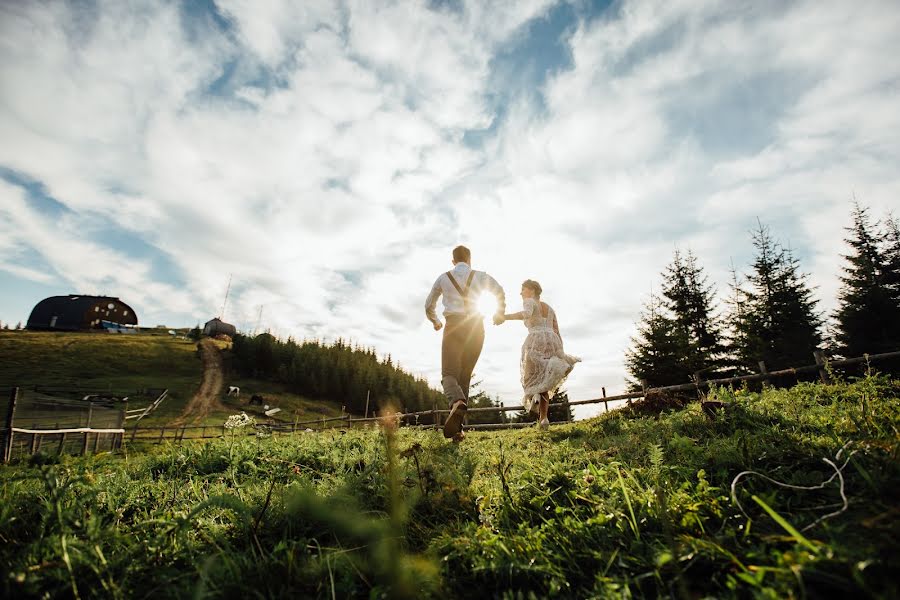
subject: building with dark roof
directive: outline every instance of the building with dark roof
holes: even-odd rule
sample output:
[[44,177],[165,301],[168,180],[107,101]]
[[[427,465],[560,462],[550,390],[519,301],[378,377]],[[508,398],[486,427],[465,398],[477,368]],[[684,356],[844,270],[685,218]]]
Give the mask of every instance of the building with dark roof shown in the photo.
[[112,323],[127,326],[136,326],[138,322],[137,316],[131,307],[115,297],[82,295],[52,296],[43,300],[36,305],[29,316],[26,328],[30,330],[44,330],[75,331],[100,329],[104,327],[103,322]]
[[218,318],[214,318],[204,324],[203,334],[212,337],[222,334],[232,337],[236,334],[236,327],[233,325],[225,322]]

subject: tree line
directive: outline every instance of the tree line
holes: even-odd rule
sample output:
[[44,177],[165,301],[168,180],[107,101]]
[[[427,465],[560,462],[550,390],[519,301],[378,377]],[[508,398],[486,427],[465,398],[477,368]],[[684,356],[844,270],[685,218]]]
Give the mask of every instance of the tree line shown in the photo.
[[430,410],[435,403],[444,408],[443,395],[430,387],[424,378],[417,378],[394,364],[391,355],[379,360],[374,350],[349,344],[340,339],[330,344],[315,340],[298,342],[291,338],[280,340],[267,333],[254,336],[234,335],[231,353],[231,368],[246,377],[275,381],[285,384],[291,392],[315,398],[327,398],[342,402],[350,413],[363,414],[369,397],[369,413],[388,408],[405,412]]
[[[834,358],[900,350],[900,227],[892,215],[873,223],[866,208],[854,203],[847,236],[837,308],[829,321],[818,309],[811,285],[792,249],[775,240],[762,223],[750,234],[756,257],[743,277],[733,267],[729,296],[722,311],[716,304],[716,292],[692,251],[675,250],[671,263],[664,268],[660,292],[652,294],[643,310],[625,360],[631,389],[641,389],[641,382],[650,387],[687,383],[697,374],[704,378],[759,372],[762,362],[769,371],[811,364],[815,350],[823,350]],[[883,363],[881,367],[890,372],[900,372],[900,365]]]

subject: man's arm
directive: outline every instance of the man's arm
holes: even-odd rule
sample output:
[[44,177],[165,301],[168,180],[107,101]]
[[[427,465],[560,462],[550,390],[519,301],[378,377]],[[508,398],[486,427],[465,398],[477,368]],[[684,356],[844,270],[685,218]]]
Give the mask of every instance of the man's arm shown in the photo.
[[426,299],[425,306],[425,313],[427,318],[433,325],[435,330],[441,329],[442,325],[441,321],[437,318],[436,311],[436,304],[438,299],[442,293],[442,288],[440,284],[440,276],[435,282],[429,294]]

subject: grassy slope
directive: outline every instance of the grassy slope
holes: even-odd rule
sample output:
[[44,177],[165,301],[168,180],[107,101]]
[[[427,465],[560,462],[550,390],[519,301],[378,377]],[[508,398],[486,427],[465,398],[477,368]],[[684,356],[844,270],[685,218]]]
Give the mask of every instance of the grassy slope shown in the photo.
[[[801,385],[790,391],[737,392],[726,414],[711,423],[694,407],[656,419],[629,417],[624,410],[542,433],[534,430],[471,434],[461,447],[446,443],[436,432],[405,430],[386,437],[377,430],[323,433],[167,447],[150,454],[90,457],[41,468],[23,466],[0,470],[0,562],[11,574],[2,581],[6,594],[19,597],[62,594],[75,581],[82,595],[193,597],[333,597],[546,597],[897,597],[896,569],[900,566],[896,497],[900,497],[899,386],[872,377],[850,385]],[[820,491],[789,490],[755,476],[744,481],[737,491],[750,520],[731,502],[729,487],[738,473],[749,468],[795,486],[814,486],[835,473],[823,458],[842,463],[853,452],[843,474],[849,510],[802,533],[797,531],[841,504],[837,480]],[[767,514],[754,495],[777,516]]]
[[[137,408],[148,404],[152,399],[132,396],[136,390],[150,388],[169,388],[170,394],[157,412],[141,421],[141,425],[163,424],[177,417],[199,386],[202,369],[195,342],[177,339],[164,335],[120,335],[0,331],[0,387],[36,385],[58,387],[71,387],[95,390],[110,390],[131,396],[130,407]],[[221,424],[226,416],[244,408],[242,403],[247,401],[252,393],[264,393],[270,405],[280,407],[286,419],[290,420],[296,409],[303,419],[340,414],[340,408],[335,402],[317,401],[286,392],[280,385],[261,381],[244,380],[233,382],[242,387],[242,399],[228,398],[223,400],[229,411],[211,415],[205,424]]]

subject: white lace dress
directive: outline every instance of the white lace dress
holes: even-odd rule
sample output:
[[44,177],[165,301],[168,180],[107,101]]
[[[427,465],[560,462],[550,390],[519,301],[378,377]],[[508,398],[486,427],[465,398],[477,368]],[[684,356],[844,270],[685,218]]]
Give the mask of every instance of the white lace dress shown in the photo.
[[529,332],[522,346],[520,367],[521,381],[524,393],[523,404],[527,411],[537,412],[541,393],[548,392],[551,399],[580,358],[564,353],[562,339],[556,331],[556,314],[547,304],[547,317],[542,316],[541,305],[533,299],[527,297],[524,301],[524,317],[523,321]]

